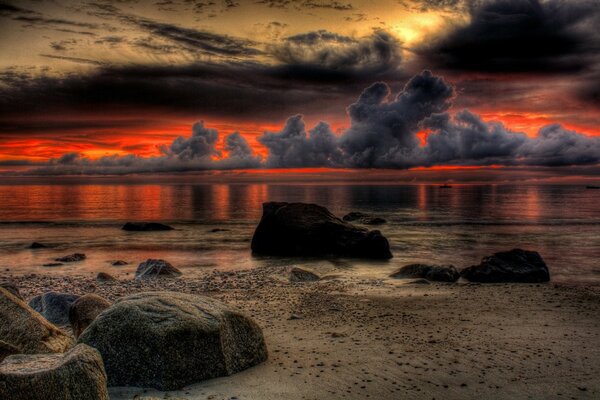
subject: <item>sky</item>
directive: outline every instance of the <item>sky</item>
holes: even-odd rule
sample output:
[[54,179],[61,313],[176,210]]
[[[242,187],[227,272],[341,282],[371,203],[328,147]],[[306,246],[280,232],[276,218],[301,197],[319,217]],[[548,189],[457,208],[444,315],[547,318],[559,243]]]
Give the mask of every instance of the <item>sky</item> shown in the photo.
[[467,175],[478,169],[544,174],[600,176],[600,2],[593,0],[252,0],[170,0],[68,1],[21,0],[0,2],[0,173],[21,175],[118,174],[165,172],[274,170],[314,173],[315,169],[342,171],[361,169],[388,171],[458,170]]

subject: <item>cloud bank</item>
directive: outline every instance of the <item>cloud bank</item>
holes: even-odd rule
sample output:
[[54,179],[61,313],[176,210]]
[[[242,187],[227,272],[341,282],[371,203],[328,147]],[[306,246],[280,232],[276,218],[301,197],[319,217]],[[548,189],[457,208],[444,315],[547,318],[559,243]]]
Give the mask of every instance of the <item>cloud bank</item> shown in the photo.
[[[365,89],[356,101],[347,108],[350,124],[349,128],[336,135],[327,123],[321,122],[308,131],[301,115],[291,116],[280,132],[266,132],[257,139],[267,150],[266,160],[254,153],[248,143],[238,131],[224,137],[222,150],[218,149],[219,133],[200,122],[193,125],[191,137],[177,137],[170,145],[161,147],[162,154],[156,157],[108,156],[93,160],[74,153],[68,153],[28,172],[36,174],[113,174],[230,169],[322,167],[337,168],[406,168],[442,165],[479,166],[499,165],[510,166],[556,166],[595,165],[600,163],[600,137],[585,136],[556,124],[543,127],[535,137],[511,131],[498,122],[487,122],[467,109],[451,115],[449,110],[455,97],[455,89],[442,78],[426,70],[413,77],[397,95],[392,97],[390,88],[380,81]],[[419,134],[427,136],[422,143]]]

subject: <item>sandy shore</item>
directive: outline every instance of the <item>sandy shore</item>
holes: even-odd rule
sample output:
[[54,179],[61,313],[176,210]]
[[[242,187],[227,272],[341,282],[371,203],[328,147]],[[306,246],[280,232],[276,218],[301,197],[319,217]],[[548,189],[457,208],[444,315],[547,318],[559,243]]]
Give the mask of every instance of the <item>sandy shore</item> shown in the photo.
[[26,298],[51,290],[81,294],[93,292],[112,300],[134,292],[152,290],[172,290],[213,296],[238,307],[257,320],[264,331],[270,355],[266,363],[232,376],[199,383],[179,391],[166,393],[136,388],[110,388],[111,399],[154,398],[187,399],[452,399],[476,398],[481,399],[591,399],[600,397],[600,292],[590,289],[549,284],[406,284],[390,279],[379,280],[331,275],[316,283],[289,283],[284,268],[261,268],[235,272],[212,271],[194,278],[164,279],[143,283],[125,280],[114,283],[100,283],[89,277],[45,277],[38,275],[9,275],[18,285]]

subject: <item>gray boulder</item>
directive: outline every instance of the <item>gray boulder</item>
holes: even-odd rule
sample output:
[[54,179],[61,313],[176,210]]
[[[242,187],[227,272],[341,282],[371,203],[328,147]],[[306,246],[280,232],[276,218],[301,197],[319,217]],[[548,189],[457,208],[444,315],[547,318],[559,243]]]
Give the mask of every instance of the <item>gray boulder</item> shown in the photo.
[[121,229],[127,231],[162,231],[173,230],[174,228],[170,226],[164,224],[153,222],[128,222],[123,225]]
[[79,344],[65,354],[12,355],[6,358],[0,365],[0,398],[6,400],[108,400],[107,382],[102,360],[97,350],[83,344]]
[[411,264],[402,267],[389,276],[393,278],[404,279],[413,279],[422,278],[431,281],[454,282],[461,276],[455,267],[451,265],[435,265],[415,264]]
[[42,353],[64,352],[72,344],[72,339],[61,330],[52,324],[35,311],[24,302],[5,289],[0,288],[0,340],[18,349],[20,353],[25,353],[29,354]]
[[387,239],[377,230],[370,231],[363,227],[357,227],[336,217],[325,208],[314,204],[269,202],[263,204],[263,216],[253,235],[251,246],[253,253],[259,255],[298,256],[323,256],[327,255],[379,259],[388,259],[392,257]]
[[129,386],[150,387],[162,390],[174,390],[202,380],[233,374],[267,360],[267,351],[261,328],[251,319],[215,299],[202,296],[171,292],[146,292],[119,299],[113,306],[101,313],[81,335],[78,341],[97,348],[102,356],[108,377],[108,386]]
[[148,279],[160,277],[177,277],[182,275],[181,271],[166,261],[161,259],[149,259],[144,262],[140,263],[136,271],[135,276],[136,280],[144,279]]
[[73,303],[80,297],[76,295],[53,292],[47,292],[47,293],[33,297],[29,302],[29,306],[42,315],[50,322],[54,324],[63,326],[69,324],[69,309]]
[[295,267],[290,271],[289,280],[292,282],[299,282],[316,281],[320,280],[320,276],[311,271],[301,268]]
[[94,294],[86,294],[75,301],[71,306],[69,310],[69,319],[75,338],[78,338],[81,334],[96,318],[99,314],[111,306],[110,302],[99,296]]
[[549,270],[539,253],[520,249],[514,249],[509,251],[496,253],[491,256],[484,257],[480,264],[463,269],[460,273],[463,278],[473,282],[491,283],[508,282],[522,282],[531,283],[548,282],[550,278]]
[[86,259],[86,255],[82,253],[75,253],[66,256],[60,257],[55,259],[55,261],[63,263],[68,262],[66,263],[81,261]]

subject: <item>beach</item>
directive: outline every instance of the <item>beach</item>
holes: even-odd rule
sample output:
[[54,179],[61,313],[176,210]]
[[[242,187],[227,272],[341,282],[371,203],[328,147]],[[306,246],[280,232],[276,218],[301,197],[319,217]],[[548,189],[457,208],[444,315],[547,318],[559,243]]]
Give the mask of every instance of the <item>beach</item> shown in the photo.
[[114,387],[109,389],[111,399],[345,399],[369,398],[378,399],[458,399],[462,398],[533,399],[545,398],[590,399],[600,397],[600,292],[598,288],[549,283],[541,284],[479,284],[462,282],[419,284],[412,281],[387,278],[347,277],[333,267],[317,282],[289,282],[289,267],[278,266],[235,271],[211,270],[194,277],[134,281],[124,273],[117,282],[99,282],[92,276],[47,276],[5,271],[6,277],[15,282],[26,299],[51,290],[77,294],[94,293],[111,300],[137,292],[158,290],[201,294],[219,299],[237,308],[255,320],[263,330],[269,354],[266,362],[231,376],[200,382],[178,391],[162,392],[151,389]]

